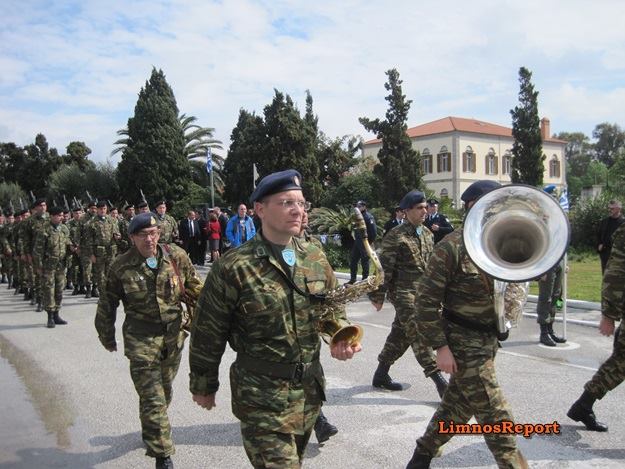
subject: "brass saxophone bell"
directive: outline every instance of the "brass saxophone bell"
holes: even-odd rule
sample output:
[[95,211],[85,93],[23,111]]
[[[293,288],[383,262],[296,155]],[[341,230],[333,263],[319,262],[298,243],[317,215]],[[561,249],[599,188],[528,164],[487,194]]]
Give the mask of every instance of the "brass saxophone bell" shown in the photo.
[[353,324],[347,326],[341,327],[339,323],[331,319],[320,321],[320,334],[323,340],[331,346],[332,346],[341,341],[346,341],[350,346],[360,342],[363,336],[364,332],[363,328],[359,325]]

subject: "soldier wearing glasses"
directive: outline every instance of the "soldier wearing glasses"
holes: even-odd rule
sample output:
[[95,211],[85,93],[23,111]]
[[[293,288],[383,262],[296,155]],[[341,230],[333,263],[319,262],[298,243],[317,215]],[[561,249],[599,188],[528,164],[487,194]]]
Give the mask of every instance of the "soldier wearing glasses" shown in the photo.
[[[233,414],[240,420],[245,452],[255,468],[278,467],[299,468],[322,403],[325,399],[325,379],[319,359],[320,342],[315,313],[310,295],[322,293],[337,286],[337,282],[323,251],[313,244],[298,239],[305,205],[299,173],[293,169],[271,174],[262,179],[251,197],[256,212],[262,221],[262,227],[258,235],[238,248],[228,252],[217,261],[208,276],[199,301],[190,346],[190,387],[195,403],[210,411],[215,405],[215,394],[219,387],[219,366],[227,342],[238,354],[230,369]],[[343,341],[331,346],[331,355],[338,360],[351,359],[361,348],[360,344],[349,345]],[[347,325],[344,310],[337,313],[338,323]]]
[[133,245],[127,252],[117,257],[112,264],[98,303],[95,325],[101,343],[110,352],[116,351],[115,329],[116,311],[120,302],[124,304],[125,316],[123,332],[125,354],[130,362],[130,373],[140,400],[140,415],[143,440],[147,448],[147,455],[156,458],[156,468],[173,468],[171,457],[174,450],[167,410],[172,398],[172,384],[179,367],[183,345],[187,334],[181,329],[182,317],[181,299],[183,294],[182,284],[187,289],[199,288],[200,281],[186,253],[175,245],[158,245],[160,233],[158,221],[154,214],[147,212],[135,216],[130,223],[128,232]]

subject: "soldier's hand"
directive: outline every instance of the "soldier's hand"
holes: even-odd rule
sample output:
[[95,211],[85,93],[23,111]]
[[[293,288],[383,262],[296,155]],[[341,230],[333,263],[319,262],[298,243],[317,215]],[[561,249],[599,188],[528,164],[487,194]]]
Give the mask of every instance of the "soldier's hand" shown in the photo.
[[331,346],[330,350],[331,352],[331,356],[334,358],[342,361],[350,359],[355,355],[353,354],[360,352],[362,348],[360,343],[350,345],[347,341],[340,341]]
[[371,301],[371,303],[374,307],[377,310],[375,311],[380,311],[382,309],[383,305],[383,303],[377,303],[373,301]]
[[95,255],[91,255],[90,258],[91,263],[96,263],[96,257]]
[[447,373],[452,374],[457,371],[457,365],[455,360],[451,351],[447,345],[446,345],[436,350],[436,362],[438,369]]
[[205,408],[206,410],[210,410],[216,406],[215,397],[215,392],[212,394],[206,395],[193,394],[193,401],[197,403],[201,407]]
[[599,331],[602,335],[610,337],[614,332],[615,328],[615,321],[612,319],[602,315],[601,318],[599,326]]
[[439,229],[439,225],[435,224],[433,224],[431,228],[433,232],[434,231],[438,231]]

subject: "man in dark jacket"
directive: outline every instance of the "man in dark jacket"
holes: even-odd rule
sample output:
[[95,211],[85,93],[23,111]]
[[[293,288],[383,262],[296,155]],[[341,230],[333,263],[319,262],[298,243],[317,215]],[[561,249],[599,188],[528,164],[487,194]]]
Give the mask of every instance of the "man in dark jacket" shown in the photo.
[[446,216],[438,212],[439,201],[433,198],[428,200],[428,214],[423,224],[434,234],[434,243],[436,244],[448,234],[455,230]]
[[[360,261],[362,268],[362,279],[367,278],[369,274],[369,256],[364,247],[362,234],[356,230],[354,243],[352,247],[350,259],[350,279],[347,283],[352,284],[356,282],[357,278],[358,262]],[[375,240],[377,231],[374,217],[367,211],[366,201],[361,200],[356,203],[356,208],[358,208],[362,214],[365,222],[367,235],[368,240],[372,248]]]
[[405,213],[399,206],[394,209],[395,216],[384,224],[384,228],[383,239],[388,234],[390,230],[397,226],[403,224],[405,217]]

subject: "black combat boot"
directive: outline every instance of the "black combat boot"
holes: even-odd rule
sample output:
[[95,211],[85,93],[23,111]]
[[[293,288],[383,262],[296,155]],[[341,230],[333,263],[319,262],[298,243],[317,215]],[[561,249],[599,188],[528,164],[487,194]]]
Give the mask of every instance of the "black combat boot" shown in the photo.
[[440,371],[436,371],[435,373],[430,376],[430,377],[434,382],[438,393],[440,398],[442,398],[448,385],[447,381],[443,376]]
[[37,304],[36,308],[36,312],[42,312],[43,310],[41,301],[38,301]]
[[30,300],[30,289],[26,288],[24,288],[24,296],[23,300],[26,301]]
[[419,448],[417,447],[414,451],[413,455],[411,459],[405,469],[429,469],[431,464],[432,456],[422,453],[418,452]]
[[2,276],[0,280],[0,283],[7,283],[7,278],[6,274],[2,274]]
[[53,316],[53,320],[56,325],[65,325],[68,323],[59,316],[59,312],[58,311],[54,311]]
[[68,281],[66,285],[66,289],[69,290],[73,290],[74,288],[73,283],[70,281]]
[[96,285],[93,285],[91,291],[91,296],[94,298],[99,298],[99,292]]
[[548,326],[547,324],[540,324],[540,330],[541,330],[539,342],[542,344],[546,346],[553,347],[557,346],[556,345],[556,344],[549,333]]
[[32,305],[32,306],[36,305],[38,301],[36,295],[33,288],[32,290],[31,288],[30,297],[30,305]]
[[48,315],[47,328],[53,328],[55,327],[55,323],[53,317],[53,315],[54,313],[50,311],[47,312]]
[[577,422],[582,422],[586,426],[587,430],[599,432],[607,432],[608,428],[605,424],[598,422],[592,408],[596,398],[587,391],[584,391],[580,398],[574,403],[567,413],[568,417]]
[[74,287],[71,295],[74,296],[78,295],[80,293],[80,289],[79,285],[74,285]]
[[84,287],[86,288],[85,293],[85,298],[88,299],[92,297],[92,291],[91,286],[92,285],[88,284]]
[[6,289],[11,289],[13,286],[13,279],[10,275],[8,278],[8,288]]
[[86,290],[85,286],[81,284],[79,289],[78,294],[86,294]]
[[173,469],[174,467],[172,459],[168,456],[169,457],[156,457],[156,469]]
[[322,443],[328,440],[332,436],[338,433],[338,429],[328,421],[321,410],[315,423],[314,428],[315,434],[318,442]]
[[547,325],[548,329],[548,333],[552,340],[556,343],[566,343],[566,339],[562,337],[556,336],[553,330],[553,323],[551,323]]
[[376,370],[371,384],[375,387],[382,388],[393,391],[400,391],[404,388],[400,383],[394,382],[388,373],[390,368],[390,364],[380,362]]

